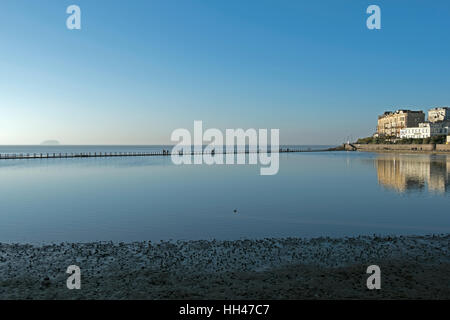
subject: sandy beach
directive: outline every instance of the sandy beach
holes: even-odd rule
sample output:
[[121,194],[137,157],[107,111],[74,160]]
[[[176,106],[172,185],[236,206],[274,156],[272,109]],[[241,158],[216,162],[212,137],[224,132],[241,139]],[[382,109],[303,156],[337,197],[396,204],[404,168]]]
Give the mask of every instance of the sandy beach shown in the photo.
[[[297,238],[229,241],[200,241],[113,243],[100,242],[80,244],[68,243],[39,246],[15,244],[0,244],[0,299],[238,299],[422,299],[450,299],[450,235],[422,236],[379,237],[373,236],[334,239],[330,238],[301,239]],[[368,290],[366,286],[366,267],[375,263],[381,267],[382,281],[382,290]],[[81,268],[82,286],[80,290],[70,290],[66,289],[67,267],[74,264]]]

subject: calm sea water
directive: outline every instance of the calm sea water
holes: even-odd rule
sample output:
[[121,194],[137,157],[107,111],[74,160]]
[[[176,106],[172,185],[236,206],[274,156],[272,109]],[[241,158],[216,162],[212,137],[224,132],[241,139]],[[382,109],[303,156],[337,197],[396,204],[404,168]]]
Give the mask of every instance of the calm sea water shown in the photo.
[[[0,242],[29,242],[33,243],[75,241],[81,242],[102,240],[123,241],[183,239],[228,239],[278,237],[348,236],[362,234],[422,234],[450,232],[450,155],[383,154],[352,152],[280,153],[280,170],[276,176],[260,176],[258,165],[194,165],[174,166],[169,157],[139,157],[70,159],[0,160]],[[157,152],[163,147],[116,147],[79,147],[81,152],[109,152],[134,151],[129,149],[154,148]],[[39,152],[26,147],[0,147],[0,153],[19,152]],[[58,147],[38,147],[64,150],[48,152],[77,152]],[[11,148],[26,148],[21,151],[10,151]]]

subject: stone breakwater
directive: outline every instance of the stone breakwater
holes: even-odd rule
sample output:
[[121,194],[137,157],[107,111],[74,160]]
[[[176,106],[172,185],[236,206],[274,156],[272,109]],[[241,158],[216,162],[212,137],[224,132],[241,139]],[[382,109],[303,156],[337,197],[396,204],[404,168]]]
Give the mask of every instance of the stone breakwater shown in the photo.
[[[305,239],[295,238],[225,241],[190,241],[111,243],[107,242],[85,243],[66,243],[36,246],[17,244],[0,244],[0,298],[39,299],[114,299],[141,298],[145,299],[222,298],[247,298],[251,299],[266,298],[388,298],[429,297],[425,289],[436,287],[436,298],[450,298],[450,235],[446,235],[385,237],[365,236],[346,238],[325,238]],[[380,265],[383,274],[392,282],[397,281],[397,290],[392,291],[384,280],[383,290],[389,295],[376,295],[365,288],[365,268],[372,264]],[[81,268],[82,280],[82,290],[70,290],[66,289],[67,267],[74,264]],[[348,287],[342,292],[333,287],[341,287],[345,281],[349,281]],[[411,286],[415,288],[411,294],[403,290]],[[422,281],[413,274],[430,279]],[[390,279],[393,273],[397,280]],[[422,297],[420,291],[422,286],[424,291]],[[386,273],[390,269],[392,274]]]

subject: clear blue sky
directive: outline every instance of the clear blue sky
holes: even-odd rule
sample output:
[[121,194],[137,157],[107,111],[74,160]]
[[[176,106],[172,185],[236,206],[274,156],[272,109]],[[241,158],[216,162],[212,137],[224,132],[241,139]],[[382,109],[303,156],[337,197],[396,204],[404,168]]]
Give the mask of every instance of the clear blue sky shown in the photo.
[[[0,4],[0,144],[36,144],[48,139],[56,139],[65,144],[164,144],[170,142],[170,134],[174,129],[183,127],[192,130],[193,120],[204,120],[204,127],[231,128],[280,128],[281,144],[332,144],[341,142],[348,136],[358,137],[372,134],[375,128],[377,115],[386,110],[407,107],[424,110],[434,106],[450,105],[450,1],[420,1],[408,0],[384,1],[334,0],[330,1],[202,0],[121,1],[83,0],[2,0]],[[380,5],[382,13],[382,29],[373,31],[366,29],[366,8],[371,4]],[[66,29],[66,7],[72,4],[80,5],[82,12],[82,30]]]

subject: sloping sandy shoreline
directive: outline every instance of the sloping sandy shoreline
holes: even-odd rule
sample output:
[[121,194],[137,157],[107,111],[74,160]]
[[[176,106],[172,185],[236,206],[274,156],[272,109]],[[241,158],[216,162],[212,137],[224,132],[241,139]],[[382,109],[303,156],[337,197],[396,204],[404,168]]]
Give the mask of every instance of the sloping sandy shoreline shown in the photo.
[[[329,298],[333,299],[412,298],[450,299],[450,234],[445,235],[384,237],[369,236],[348,238],[327,238],[301,239],[297,238],[229,241],[199,241],[112,243],[69,243],[40,246],[9,244],[0,244],[0,299],[234,299],[314,299]],[[373,264],[381,267],[382,290],[368,290],[366,286],[366,267]],[[81,290],[68,290],[66,286],[66,270],[69,265],[78,265],[81,269]]]

